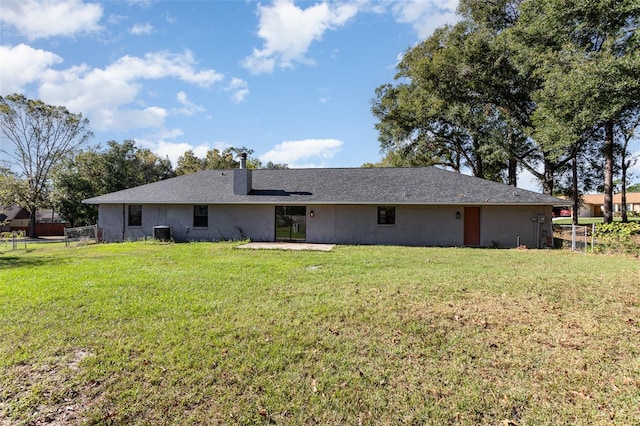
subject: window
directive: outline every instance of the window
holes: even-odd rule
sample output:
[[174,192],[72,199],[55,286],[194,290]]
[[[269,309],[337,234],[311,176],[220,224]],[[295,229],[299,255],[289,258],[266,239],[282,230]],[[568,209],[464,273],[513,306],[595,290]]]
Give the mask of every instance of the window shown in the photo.
[[378,224],[389,225],[395,224],[395,206],[378,206]]
[[198,206],[194,206],[193,227],[208,227],[208,206],[204,205],[200,205]]
[[128,209],[128,226],[141,226],[142,224],[142,206],[140,205],[129,205]]

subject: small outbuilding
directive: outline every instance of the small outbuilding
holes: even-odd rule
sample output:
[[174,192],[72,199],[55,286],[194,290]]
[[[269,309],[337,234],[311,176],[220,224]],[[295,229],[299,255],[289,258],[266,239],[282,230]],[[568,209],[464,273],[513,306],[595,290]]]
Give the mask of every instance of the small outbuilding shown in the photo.
[[569,205],[568,201],[502,184],[433,167],[418,168],[330,168],[273,170],[257,169],[209,170],[173,178],[88,199],[82,202],[99,205],[99,227],[104,241],[134,240],[154,235],[154,228],[170,229],[171,238],[180,241],[248,239],[255,241],[300,241],[316,243],[408,245],[414,246],[547,247],[552,245],[552,207]]

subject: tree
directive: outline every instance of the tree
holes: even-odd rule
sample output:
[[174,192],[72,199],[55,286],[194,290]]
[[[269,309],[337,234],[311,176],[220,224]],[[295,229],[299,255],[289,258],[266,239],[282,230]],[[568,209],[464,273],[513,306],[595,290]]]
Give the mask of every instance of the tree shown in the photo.
[[9,206],[17,204],[19,195],[24,191],[24,181],[19,179],[15,175],[15,173],[8,168],[0,166],[0,206],[4,205]]
[[[225,148],[222,152],[216,148],[211,149],[207,151],[204,158],[197,157],[192,150],[186,151],[184,155],[180,156],[177,163],[176,175],[183,175],[205,170],[220,169],[231,169],[238,168],[240,164],[236,159],[243,153],[249,155],[253,154],[253,150],[243,146],[238,148],[234,147]],[[256,158],[249,157],[247,163],[247,167],[253,169],[262,168],[261,162]],[[287,168],[287,164],[275,164],[270,162],[272,168]]]
[[98,147],[79,152],[75,155],[69,156],[62,162],[53,175],[53,194],[54,204],[60,215],[74,226],[79,225],[86,225],[96,223],[97,217],[97,210],[95,206],[81,203],[84,199],[169,178],[174,176],[170,161],[166,158],[161,158],[147,149],[137,147],[134,140],[126,140],[120,144],[113,140],[107,143],[107,149],[103,151]]
[[235,158],[240,152],[234,148],[226,148],[221,153],[218,149],[213,149],[207,151],[205,158],[205,169],[209,170],[214,169],[231,169],[239,167],[239,162]]
[[259,161],[259,167],[256,168],[261,168],[273,170],[280,170],[287,169],[289,168],[287,164],[283,163],[274,163],[270,161],[263,167],[261,163]]
[[619,136],[621,142],[619,146],[620,155],[621,185],[621,194],[622,220],[624,223],[628,223],[627,202],[627,188],[628,170],[638,161],[638,155],[629,155],[629,145],[631,141],[635,136],[637,130],[640,125],[640,113],[619,122]]
[[23,179],[25,184],[16,201],[31,214],[29,236],[35,237],[36,210],[49,204],[49,181],[54,167],[64,158],[86,142],[93,135],[89,128],[89,121],[80,114],[71,113],[65,107],[48,105],[39,100],[31,100],[18,93],[4,97],[0,96],[0,129],[4,137],[12,143],[14,149],[0,149],[10,160],[11,165],[19,171],[19,178]]
[[640,35],[638,29],[640,5],[637,0],[497,0],[461,0],[458,11],[465,19],[456,25],[437,29],[432,36],[405,53],[398,67],[397,84],[386,84],[377,88],[372,110],[376,117],[381,149],[386,154],[393,151],[402,158],[394,164],[442,165],[457,170],[468,168],[474,175],[516,184],[516,172],[520,167],[529,171],[542,182],[543,192],[553,194],[555,184],[569,176],[576,200],[579,187],[591,185],[587,176],[581,184],[579,173],[590,162],[585,151],[592,150],[596,136],[600,138],[598,149],[603,155],[602,169],[607,197],[605,212],[610,217],[616,128],[624,117],[632,116],[640,107]]
[[385,155],[380,162],[374,163],[365,163],[360,166],[363,168],[392,167],[410,167],[419,166],[422,164],[413,164],[412,162],[414,159],[405,156],[395,151],[388,151]]
[[114,141],[107,142],[108,149],[103,153],[103,165],[105,173],[102,179],[104,181],[103,186],[104,193],[126,189],[145,184],[165,179],[175,175],[170,162],[167,158],[161,158],[148,149],[137,147],[135,140],[126,140],[121,143]]
[[376,89],[376,97],[373,101],[372,111],[379,121],[376,126],[380,134],[379,140],[383,152],[395,151],[410,165],[442,165],[457,171],[467,167],[475,176],[517,184],[517,165],[531,157],[531,143],[524,130],[530,121],[529,116],[533,108],[529,95],[530,80],[522,77],[512,63],[509,50],[498,30],[474,21],[472,12],[476,6],[465,3],[467,19],[455,25],[437,29],[432,36],[406,52],[398,67],[396,79],[401,82],[395,85],[386,84]]
[[53,175],[53,187],[52,198],[54,206],[60,216],[68,222],[73,227],[90,225],[97,223],[98,213],[97,205],[83,204],[82,200],[105,193],[103,178],[106,172],[103,155],[95,149],[83,150],[72,156],[67,157],[56,169]]
[[204,159],[197,157],[192,150],[188,150],[181,156],[177,159],[176,175],[184,175],[194,173],[200,171],[205,170],[205,163]]
[[614,143],[615,123],[640,107],[640,82],[636,77],[640,73],[639,38],[640,4],[635,0],[528,0],[521,3],[519,22],[509,31],[517,47],[519,65],[542,82],[532,96],[537,105],[534,115],[534,136],[544,150],[577,153],[588,138],[602,130],[601,150],[604,157],[605,222],[611,222],[614,166]]

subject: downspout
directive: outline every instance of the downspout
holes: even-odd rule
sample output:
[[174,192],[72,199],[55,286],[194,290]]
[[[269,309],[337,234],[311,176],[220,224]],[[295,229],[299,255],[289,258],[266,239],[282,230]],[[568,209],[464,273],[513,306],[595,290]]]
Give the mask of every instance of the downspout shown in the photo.
[[122,207],[122,242],[126,241],[125,240],[125,205],[123,202]]

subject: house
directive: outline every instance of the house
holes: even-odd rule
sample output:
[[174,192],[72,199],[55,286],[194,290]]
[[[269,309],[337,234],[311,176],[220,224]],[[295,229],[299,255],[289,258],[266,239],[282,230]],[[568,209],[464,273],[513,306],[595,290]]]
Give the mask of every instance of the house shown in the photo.
[[103,240],[112,242],[138,239],[168,230],[176,241],[203,240],[210,241],[248,238],[253,241],[303,241],[317,243],[414,245],[419,246],[460,246],[543,247],[552,245],[551,213],[553,205],[568,205],[567,201],[510,186],[433,167],[417,168],[365,168],[250,170],[242,167],[232,170],[209,170],[173,178],[88,199],[82,202],[99,205],[99,225]]
[[[604,194],[586,194],[582,196],[582,205],[579,211],[579,217],[594,217],[603,216],[604,204]],[[628,192],[626,195],[627,211],[629,215],[640,215],[640,192]],[[622,193],[617,193],[613,195],[613,212],[619,214],[622,210]]]
[[[0,232],[14,232],[21,231],[28,233],[30,218],[30,213],[23,208],[17,205],[0,206]],[[64,235],[64,231],[65,225],[62,221],[57,212],[52,209],[41,209],[36,211],[36,235],[41,236],[59,236]]]
[[30,215],[26,210],[16,205],[10,206],[0,206],[0,232],[11,232],[19,229],[23,225],[28,227]]

